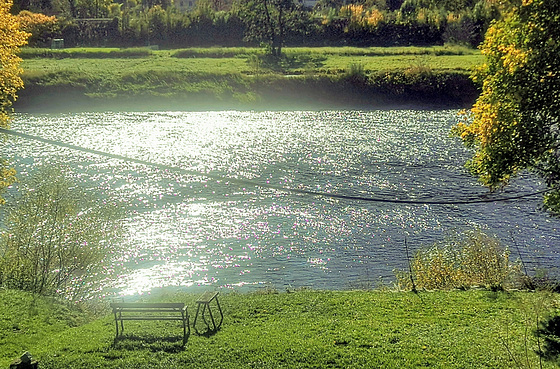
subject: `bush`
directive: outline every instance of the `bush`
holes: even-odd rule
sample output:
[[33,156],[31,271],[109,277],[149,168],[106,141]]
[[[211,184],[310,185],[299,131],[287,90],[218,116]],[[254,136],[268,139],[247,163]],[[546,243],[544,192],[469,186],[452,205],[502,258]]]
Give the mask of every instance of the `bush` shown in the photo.
[[553,362],[560,366],[560,315],[554,315],[539,323],[539,327],[534,334],[539,338],[542,338],[544,342],[542,348],[537,353],[546,360]]
[[437,243],[430,247],[418,250],[411,262],[410,267],[412,274],[412,280],[409,272],[397,272],[397,280],[400,286],[408,289],[413,288],[412,283],[413,278],[416,288],[431,290],[476,287],[480,286],[495,289],[503,289],[510,283],[520,280],[521,274],[519,265],[510,263],[508,250],[497,238],[488,235],[478,229],[465,232],[456,239],[451,239],[441,243]]
[[10,200],[5,211],[4,224],[5,228],[0,241],[0,286],[24,290],[46,295],[61,293],[72,299],[86,296],[90,293],[100,267],[101,263],[108,255],[121,232],[121,207],[108,203],[102,203],[71,182],[54,169],[40,171],[21,192],[20,196]]
[[345,72],[344,78],[349,81],[356,84],[365,84],[367,80],[367,75],[363,64],[359,63],[351,63],[348,67]]
[[28,44],[32,46],[44,46],[48,44],[48,41],[54,37],[58,30],[58,22],[55,16],[47,16],[43,14],[31,12],[25,9],[18,14],[18,18],[22,30],[31,34],[28,40]]

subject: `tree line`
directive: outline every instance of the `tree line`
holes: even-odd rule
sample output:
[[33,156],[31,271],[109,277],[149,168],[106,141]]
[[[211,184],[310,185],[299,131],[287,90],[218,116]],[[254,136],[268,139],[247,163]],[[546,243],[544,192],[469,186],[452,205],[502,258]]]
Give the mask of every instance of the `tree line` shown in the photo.
[[450,43],[477,46],[482,41],[491,21],[501,16],[501,2],[494,0],[319,0],[312,7],[300,0],[192,0],[190,8],[188,0],[65,0],[16,0],[12,9],[14,15],[22,13],[28,17],[42,15],[49,19],[37,19],[30,31],[34,36],[30,41],[30,46],[47,46],[51,38],[64,38],[66,46],[110,46],[127,47],[156,45],[167,48],[201,46],[265,46],[272,54],[280,52],[283,46],[386,46],[431,45]]

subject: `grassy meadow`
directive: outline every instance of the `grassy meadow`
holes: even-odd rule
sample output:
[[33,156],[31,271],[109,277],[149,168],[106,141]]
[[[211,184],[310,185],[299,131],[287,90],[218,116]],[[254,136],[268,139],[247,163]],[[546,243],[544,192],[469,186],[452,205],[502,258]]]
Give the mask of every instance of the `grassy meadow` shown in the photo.
[[352,64],[362,64],[366,73],[394,70],[404,70],[421,66],[437,72],[448,71],[458,71],[469,73],[474,66],[483,60],[479,51],[465,48],[433,47],[421,48],[417,47],[373,48],[285,48],[285,61],[276,66],[262,65],[260,69],[251,61],[251,56],[263,55],[261,49],[237,48],[204,48],[173,50],[126,49],[76,49],[60,50],[34,49],[24,50],[22,54],[24,61],[23,66],[26,75],[34,75],[46,73],[56,73],[81,72],[94,76],[117,77],[128,74],[143,73],[151,71],[205,74],[214,75],[234,74],[251,75],[258,73],[297,75],[307,73],[319,75],[344,73]]
[[139,97],[169,99],[196,104],[201,100],[245,105],[252,107],[269,104],[273,101],[291,96],[296,102],[306,98],[312,103],[317,101],[348,103],[356,102],[365,106],[373,103],[379,95],[387,100],[401,99],[406,102],[426,97],[436,102],[441,98],[447,102],[463,104],[472,102],[477,91],[468,77],[473,67],[483,61],[479,51],[460,47],[433,47],[357,48],[285,48],[285,57],[281,61],[268,59],[259,48],[200,48],[173,50],[129,49],[26,49],[22,51],[25,88],[20,94],[22,100],[15,105],[24,109],[47,95],[54,100],[60,93],[65,100],[69,96],[106,100],[115,98],[134,99]]
[[[222,293],[219,297],[225,316],[222,328],[213,334],[199,335],[192,331],[186,346],[182,347],[182,329],[179,322],[125,322],[125,335],[116,340],[113,317],[105,304],[97,302],[95,318],[91,313],[55,300],[11,290],[0,290],[0,367],[7,367],[11,360],[27,350],[39,361],[41,368],[267,368],[480,368],[551,367],[549,363],[540,363],[537,355],[538,343],[532,333],[538,319],[551,307],[557,307],[558,296],[543,292],[496,292],[480,290],[420,293],[385,291],[317,291],[303,290],[280,293],[269,291],[246,294]],[[143,300],[188,303],[192,320],[197,295],[172,292],[162,292]]]

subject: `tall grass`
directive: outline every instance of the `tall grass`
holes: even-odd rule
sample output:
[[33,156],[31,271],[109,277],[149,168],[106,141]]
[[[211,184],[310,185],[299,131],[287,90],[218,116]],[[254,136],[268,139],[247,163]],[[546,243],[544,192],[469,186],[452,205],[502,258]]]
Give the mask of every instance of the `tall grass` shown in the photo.
[[432,55],[436,56],[453,55],[472,55],[479,54],[478,50],[460,46],[440,46],[420,47],[409,46],[405,47],[367,47],[363,48],[357,47],[312,47],[284,48],[285,55],[298,54],[316,54],[344,56],[388,56],[421,55]]
[[[495,289],[503,289],[521,284],[522,276],[520,264],[511,262],[509,251],[496,237],[487,234],[478,229],[465,232],[461,235],[419,250],[415,254],[410,263],[410,272],[397,272],[397,279],[400,286],[406,289],[415,288],[429,290],[478,287],[485,287]],[[415,286],[410,285],[414,280]]]

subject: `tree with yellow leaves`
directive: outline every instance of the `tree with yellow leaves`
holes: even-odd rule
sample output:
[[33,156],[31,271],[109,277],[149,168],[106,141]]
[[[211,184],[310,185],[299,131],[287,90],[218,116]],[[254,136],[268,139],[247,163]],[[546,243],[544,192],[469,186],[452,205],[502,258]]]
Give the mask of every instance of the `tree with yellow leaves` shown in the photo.
[[[19,47],[25,45],[29,34],[20,30],[20,26],[16,17],[9,13],[12,5],[12,0],[0,0],[0,62],[1,66],[0,73],[0,127],[6,128],[9,123],[9,118],[10,108],[17,95],[17,91],[23,87],[23,82],[20,76],[22,72],[20,65],[21,60],[18,56]],[[7,164],[4,160],[0,160],[0,190],[4,189],[12,183],[15,179],[15,171],[7,166]],[[4,200],[0,198],[0,203]]]
[[487,32],[481,49],[486,61],[477,71],[474,77],[482,86],[482,92],[472,108],[470,118],[456,126],[455,133],[460,136],[467,146],[476,150],[474,156],[467,164],[472,173],[479,177],[480,182],[494,190],[505,185],[511,178],[526,169],[536,172],[544,179],[551,190],[544,198],[545,207],[560,216],[560,2],[547,0],[511,0],[511,7],[502,19],[493,23]]
[[57,30],[58,24],[58,19],[54,16],[49,16],[39,13],[34,13],[27,10],[22,10],[17,16],[20,25],[20,29],[30,34],[28,41],[29,46],[41,46],[46,45],[48,40],[50,40]]

